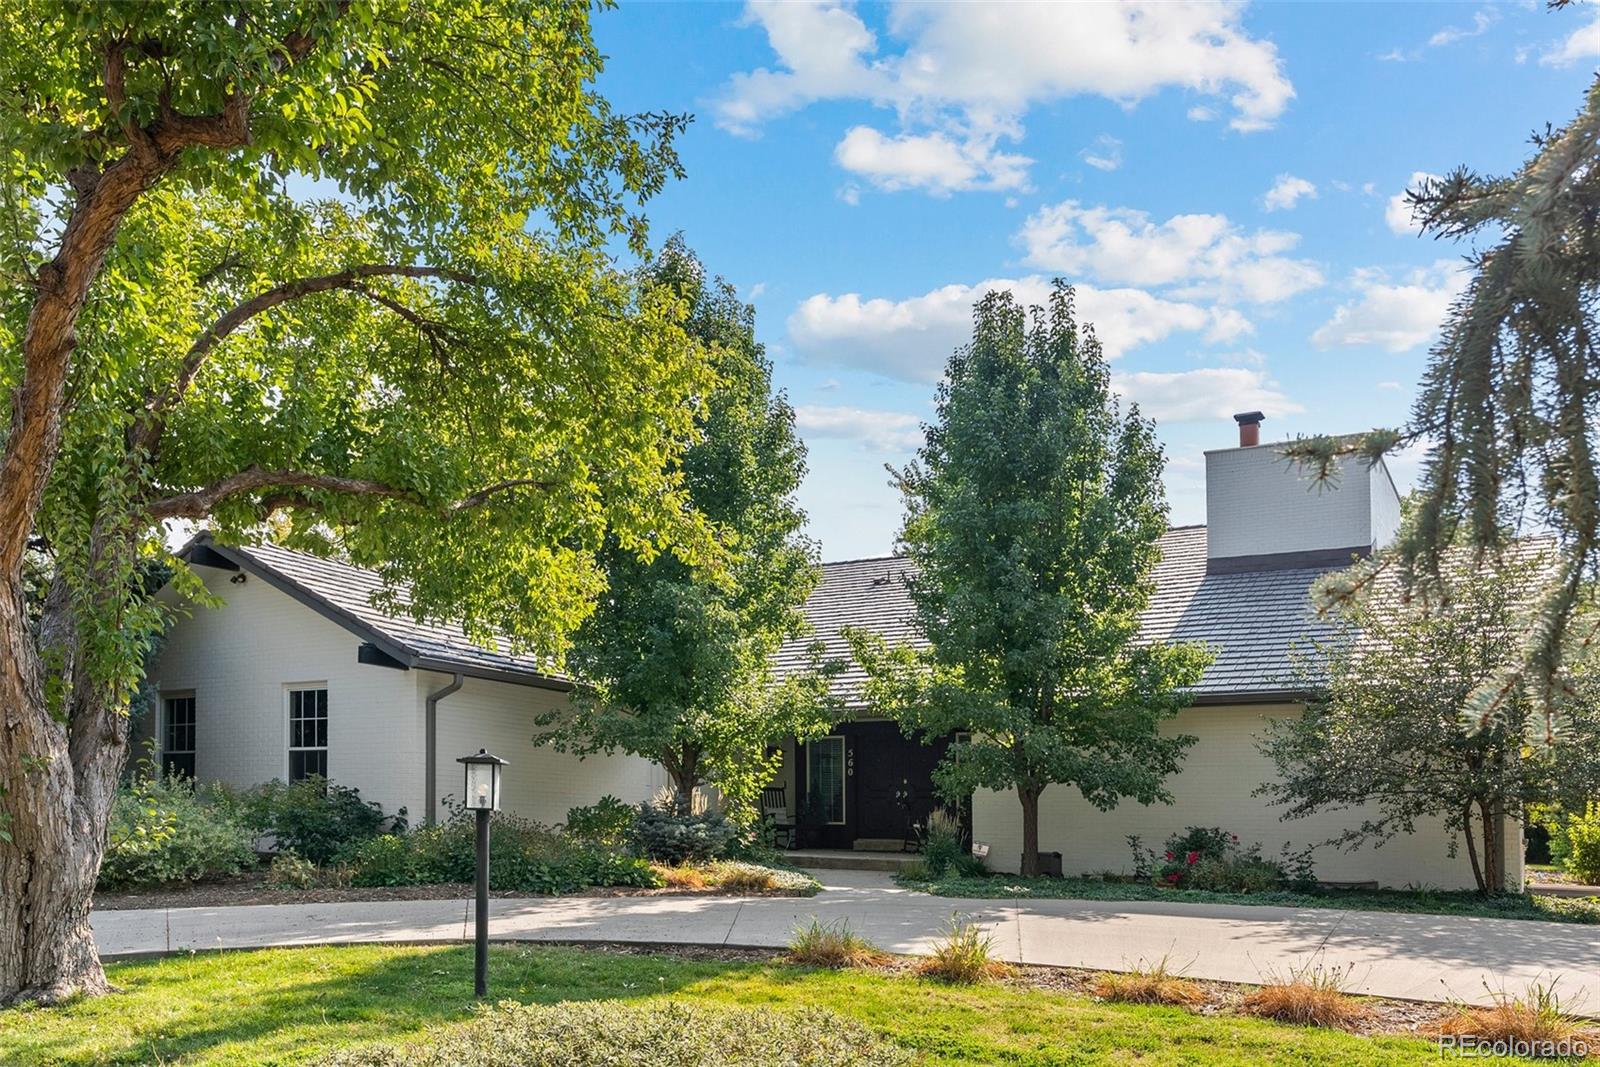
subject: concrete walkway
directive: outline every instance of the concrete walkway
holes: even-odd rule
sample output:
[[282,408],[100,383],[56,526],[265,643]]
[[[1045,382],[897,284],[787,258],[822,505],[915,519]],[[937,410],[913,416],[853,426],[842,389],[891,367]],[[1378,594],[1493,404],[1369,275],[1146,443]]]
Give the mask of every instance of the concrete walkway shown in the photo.
[[[925,953],[955,913],[980,923],[992,934],[997,955],[1022,963],[1116,969],[1165,956],[1193,977],[1249,982],[1313,963],[1342,967],[1351,975],[1352,991],[1412,999],[1485,1001],[1489,990],[1521,993],[1529,982],[1559,976],[1563,1002],[1577,1012],[1600,1015],[1600,927],[1472,917],[1152,902],[970,900],[934,897],[901,889],[877,872],[818,871],[826,889],[813,898],[659,897],[502,899],[491,901],[491,933],[496,940],[611,941],[777,947],[787,944],[797,924],[841,922],[893,953]],[[471,905],[469,901],[409,901],[104,911],[92,916],[96,937],[105,958],[189,950],[351,942],[471,940]]]

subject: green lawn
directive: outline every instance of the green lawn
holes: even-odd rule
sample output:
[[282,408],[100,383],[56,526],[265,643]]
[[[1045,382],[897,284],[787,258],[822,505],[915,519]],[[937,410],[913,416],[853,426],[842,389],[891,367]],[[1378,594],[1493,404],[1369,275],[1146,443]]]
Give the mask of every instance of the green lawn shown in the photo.
[[1092,878],[1025,878],[1004,874],[977,878],[950,876],[932,880],[900,878],[900,885],[939,896],[997,899],[1051,898],[1120,901],[1155,900],[1171,902],[1240,904],[1457,915],[1600,925],[1600,897],[1570,898],[1531,894],[1509,894],[1485,898],[1472,891],[1332,890],[1309,892],[1278,891],[1246,894],[1188,890],[1163,890],[1149,884],[1108,881]]
[[[822,1007],[857,1019],[906,1047],[923,1051],[929,1064],[1085,1065],[1090,1064],[1276,1064],[1381,1065],[1438,1062],[1433,1046],[1424,1040],[1362,1037],[1225,1016],[1202,1016],[1175,1009],[1107,1005],[1080,996],[1002,987],[952,988],[912,978],[869,973],[816,971],[774,964],[702,962],[555,947],[505,946],[493,950],[491,980],[494,996],[538,1003],[604,998],[691,997],[704,1002],[780,1008]],[[125,993],[55,1008],[0,1011],[0,1064],[300,1064],[335,1046],[405,1038],[423,1027],[459,1021],[470,1013],[471,951],[465,947],[348,946],[201,954],[113,966],[110,977]]]

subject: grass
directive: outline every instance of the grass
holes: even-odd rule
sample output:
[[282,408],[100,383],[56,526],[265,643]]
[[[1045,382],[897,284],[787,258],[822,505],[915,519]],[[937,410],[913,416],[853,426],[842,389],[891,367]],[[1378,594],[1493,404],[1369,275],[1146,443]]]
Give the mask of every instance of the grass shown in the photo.
[[1438,1028],[1441,1034],[1456,1036],[1471,1036],[1490,1043],[1515,1041],[1524,1046],[1557,1045],[1574,1037],[1582,1030],[1583,1022],[1565,1010],[1556,991],[1556,981],[1548,983],[1534,982],[1520,995],[1489,989],[1493,1004],[1486,1006],[1459,1005],[1453,1015],[1445,1019]]
[[1568,898],[1530,894],[1508,894],[1486,897],[1471,891],[1415,890],[1326,890],[1307,892],[1284,890],[1249,894],[1191,890],[1164,890],[1148,884],[1087,878],[1028,878],[1003,874],[980,877],[948,876],[934,880],[899,877],[900,885],[939,896],[988,899],[1053,898],[1119,901],[1159,900],[1169,902],[1214,903],[1473,916],[1600,925],[1600,897]]
[[652,863],[651,868],[666,887],[689,890],[717,889],[728,893],[769,893],[809,897],[820,891],[821,885],[810,875],[796,869],[763,865],[744,861],[719,860],[707,863],[676,865]]
[[869,966],[885,962],[888,956],[874,944],[849,929],[848,922],[843,920],[834,924],[824,924],[814,917],[807,926],[797,928],[788,948],[788,960],[798,965],[818,967],[841,968]]
[[[491,993],[497,998],[536,1004],[613,999],[633,1002],[682,997],[701,1003],[795,1010],[813,1006],[851,1018],[939,1065],[1004,1063],[1016,1067],[1142,1064],[1205,1067],[1239,1064],[1381,1067],[1436,1062],[1434,1046],[1426,1040],[1396,1037],[1370,1038],[1232,1016],[1201,1015],[1175,1008],[1126,1005],[999,984],[956,986],[864,971],[807,969],[773,963],[702,961],[546,946],[496,946],[490,960]],[[371,945],[200,954],[113,965],[109,975],[126,993],[50,1009],[0,1011],[0,1063],[22,1065],[289,1065],[309,1062],[334,1047],[416,1039],[423,1029],[470,1018],[472,953],[468,947]]]
[[957,915],[952,915],[945,935],[935,942],[929,955],[919,960],[916,967],[917,973],[925,977],[952,984],[973,985],[1008,976],[1011,972],[1009,965],[992,957],[993,939],[975,923],[963,920]]
[[1348,972],[1340,967],[1315,964],[1289,971],[1287,976],[1268,976],[1261,986],[1249,992],[1241,1001],[1241,1010],[1255,1016],[1295,1025],[1350,1029],[1368,1017],[1368,1008],[1346,991],[1350,983]]
[[1126,973],[1114,972],[1103,973],[1096,978],[1093,987],[1094,994],[1104,1000],[1132,1004],[1182,1006],[1193,1006],[1204,1003],[1208,998],[1202,987],[1171,968],[1168,957],[1164,956],[1152,964],[1142,961]]

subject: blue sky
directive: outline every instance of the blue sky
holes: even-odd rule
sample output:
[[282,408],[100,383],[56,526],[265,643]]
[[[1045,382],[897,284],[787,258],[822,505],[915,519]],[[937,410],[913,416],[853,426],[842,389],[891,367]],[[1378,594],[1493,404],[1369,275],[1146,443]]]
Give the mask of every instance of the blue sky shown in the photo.
[[[1462,166],[1502,174],[1523,160],[1529,131],[1572,116],[1600,61],[1600,18],[1589,8],[1550,13],[1540,7],[1430,4],[884,5],[632,4],[596,16],[596,35],[609,61],[600,86],[619,108],[692,111],[697,119],[680,147],[689,173],[650,206],[657,239],[676,231],[756,306],[758,327],[811,452],[802,500],[826,560],[890,552],[902,510],[883,468],[911,458],[946,358],[966,334],[970,305],[988,282],[1034,295],[1058,275],[1080,286],[1080,309],[1112,351],[1116,385],[1156,419],[1168,453],[1167,487],[1174,523],[1203,521],[1202,450],[1234,443],[1232,411],[1265,410],[1265,440],[1402,422],[1438,321],[1460,281],[1461,248],[1416,236],[1396,198],[1417,176]],[[1402,458],[1394,474],[1408,483],[1416,463]]]

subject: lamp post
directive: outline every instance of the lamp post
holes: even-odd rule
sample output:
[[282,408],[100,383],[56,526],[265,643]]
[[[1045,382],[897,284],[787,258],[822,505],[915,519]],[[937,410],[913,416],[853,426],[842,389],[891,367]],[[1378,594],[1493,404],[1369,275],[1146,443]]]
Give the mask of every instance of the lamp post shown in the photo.
[[490,819],[492,813],[500,808],[500,770],[508,762],[481,749],[475,754],[458,758],[457,762],[463,764],[465,776],[465,807],[476,812],[475,983],[475,994],[479,999],[487,996],[488,905]]

